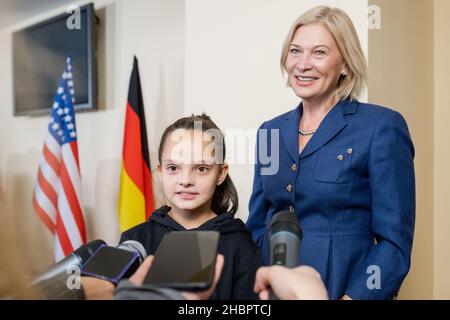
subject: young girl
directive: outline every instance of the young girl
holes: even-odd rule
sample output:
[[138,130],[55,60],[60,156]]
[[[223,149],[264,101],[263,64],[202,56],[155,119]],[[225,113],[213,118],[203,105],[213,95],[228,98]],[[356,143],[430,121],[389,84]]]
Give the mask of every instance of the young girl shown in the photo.
[[208,231],[212,230],[220,232],[219,253],[224,255],[225,261],[220,281],[210,299],[258,299],[253,290],[256,271],[263,264],[261,254],[242,220],[233,218],[238,208],[238,196],[234,185],[228,174],[228,166],[224,164],[225,154],[224,135],[207,115],[203,114],[198,116],[194,115],[180,119],[168,127],[162,136],[158,152],[158,172],[162,185],[167,204],[154,211],[149,220],[123,233],[120,241],[135,240],[143,244],[149,255],[154,254],[165,234],[174,231]]

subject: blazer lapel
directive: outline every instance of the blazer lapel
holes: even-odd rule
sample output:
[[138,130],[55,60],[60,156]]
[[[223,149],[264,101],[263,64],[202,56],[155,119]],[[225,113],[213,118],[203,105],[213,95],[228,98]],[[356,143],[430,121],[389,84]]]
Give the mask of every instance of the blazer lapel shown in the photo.
[[298,150],[299,150],[298,132],[298,128],[301,116],[302,110],[301,103],[296,109],[291,112],[286,116],[284,125],[282,125],[280,129],[282,138],[284,142],[289,155],[296,164],[298,164],[299,158]]
[[341,130],[347,126],[347,123],[345,119],[344,115],[356,112],[357,102],[355,101],[351,102],[347,100],[339,102],[327,115],[323,120],[320,125],[316,132],[300,154],[300,160],[310,155],[316,151],[328,142],[338,134]]

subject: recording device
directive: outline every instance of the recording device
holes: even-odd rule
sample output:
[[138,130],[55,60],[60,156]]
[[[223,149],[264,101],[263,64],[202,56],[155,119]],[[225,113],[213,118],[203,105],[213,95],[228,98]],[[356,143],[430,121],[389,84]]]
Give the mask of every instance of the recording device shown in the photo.
[[295,214],[287,211],[282,211],[275,214],[272,219],[269,229],[268,236],[269,234],[270,257],[271,265],[282,265],[291,268],[299,265],[299,253],[300,245],[303,235],[298,218]]
[[143,283],[172,288],[185,291],[201,291],[210,288],[213,282],[220,234],[215,231],[178,231],[168,233],[164,236],[157,250],[151,267]]
[[82,267],[81,272],[82,275],[94,277],[109,281],[116,284],[122,279],[130,277],[138,268],[147,255],[145,249],[141,243],[131,240],[127,240],[115,247],[103,245],[88,259]]
[[44,271],[34,278],[32,284],[35,285],[41,282],[58,276],[62,274],[66,274],[68,269],[69,270],[75,266],[80,268],[92,255],[95,251],[99,249],[102,245],[107,245],[103,240],[94,240],[81,246],[77,249],[71,254],[54,265],[48,269]]

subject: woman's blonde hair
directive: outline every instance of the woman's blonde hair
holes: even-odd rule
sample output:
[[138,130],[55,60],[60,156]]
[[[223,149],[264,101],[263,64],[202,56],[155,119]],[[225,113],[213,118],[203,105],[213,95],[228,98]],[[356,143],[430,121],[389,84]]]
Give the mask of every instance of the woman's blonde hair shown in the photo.
[[297,30],[302,26],[311,24],[320,23],[330,32],[336,42],[344,61],[347,66],[347,75],[341,77],[338,87],[335,92],[335,95],[338,100],[342,100],[348,98],[355,100],[360,96],[366,86],[367,78],[367,65],[356,30],[349,16],[341,9],[324,6],[318,6],[309,10],[297,19],[293,24],[284,42],[280,62],[281,68],[283,72],[287,72],[286,67],[286,61],[291,43]]

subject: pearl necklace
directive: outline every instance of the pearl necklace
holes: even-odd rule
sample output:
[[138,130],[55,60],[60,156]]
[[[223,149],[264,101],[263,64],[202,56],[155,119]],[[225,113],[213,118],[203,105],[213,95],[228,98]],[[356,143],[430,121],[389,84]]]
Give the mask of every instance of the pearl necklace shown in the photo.
[[316,133],[317,130],[310,131],[306,131],[299,129],[299,131],[298,131],[300,135],[305,136],[314,135],[312,134]]

